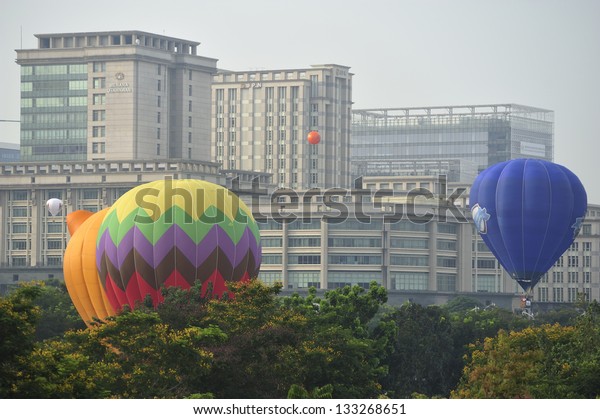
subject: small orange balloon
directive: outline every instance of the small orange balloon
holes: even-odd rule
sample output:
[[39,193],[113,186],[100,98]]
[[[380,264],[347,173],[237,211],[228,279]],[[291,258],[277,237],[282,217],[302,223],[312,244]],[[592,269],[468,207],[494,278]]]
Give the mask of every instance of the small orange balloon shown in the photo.
[[319,143],[321,139],[319,132],[315,131],[311,131],[308,135],[307,139],[309,143],[315,145]]
[[78,210],[67,214],[66,219],[67,226],[69,231],[70,235],[73,236],[76,230],[90,217],[95,214],[91,212],[84,210]]

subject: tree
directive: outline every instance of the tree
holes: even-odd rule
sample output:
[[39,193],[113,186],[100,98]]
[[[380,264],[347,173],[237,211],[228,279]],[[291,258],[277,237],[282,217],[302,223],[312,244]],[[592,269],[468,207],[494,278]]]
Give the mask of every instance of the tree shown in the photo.
[[48,340],[38,343],[33,351],[22,359],[23,369],[13,386],[13,396],[29,398],[91,398],[108,397],[131,398],[164,398],[183,397],[196,392],[211,368],[212,354],[203,348],[205,343],[225,339],[225,335],[216,328],[205,328],[191,327],[179,330],[174,330],[160,321],[158,314],[136,311],[124,313],[99,325],[84,330],[67,332],[62,340]]
[[20,373],[21,365],[19,358],[32,350],[35,338],[35,327],[40,315],[40,309],[32,303],[41,292],[40,288],[28,286],[19,288],[8,296],[0,298],[0,398],[10,397],[12,384]]
[[431,396],[448,394],[454,383],[452,370],[454,363],[453,339],[451,324],[446,313],[439,307],[433,306],[425,307],[412,303],[406,303],[388,315],[377,329],[377,333],[387,337],[389,343],[385,349],[386,353],[383,362],[389,367],[389,372],[382,382],[384,390],[396,398],[403,398],[410,397],[415,392]]
[[597,398],[600,394],[600,312],[597,303],[591,305],[575,326],[547,325],[529,327],[520,331],[500,331],[496,337],[486,338],[483,344],[473,345],[461,381],[452,396],[458,398]]
[[85,324],[76,310],[68,293],[64,282],[53,279],[39,283],[40,289],[39,295],[33,301],[41,310],[37,324],[35,336],[37,341],[60,336],[68,330],[73,330],[85,328]]

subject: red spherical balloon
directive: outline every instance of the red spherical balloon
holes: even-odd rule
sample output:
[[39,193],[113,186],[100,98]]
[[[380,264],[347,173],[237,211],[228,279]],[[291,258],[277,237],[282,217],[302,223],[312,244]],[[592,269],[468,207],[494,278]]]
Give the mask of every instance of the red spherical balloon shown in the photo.
[[311,131],[308,135],[307,139],[309,143],[315,145],[319,143],[321,139],[319,132],[315,131]]

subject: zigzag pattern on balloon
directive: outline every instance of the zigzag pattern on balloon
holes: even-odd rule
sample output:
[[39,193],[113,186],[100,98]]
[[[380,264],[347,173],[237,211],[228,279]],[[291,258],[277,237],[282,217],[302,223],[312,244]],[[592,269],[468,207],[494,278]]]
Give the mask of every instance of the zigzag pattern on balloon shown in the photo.
[[259,264],[260,250],[260,244],[255,239],[249,228],[244,228],[242,234],[237,243],[233,242],[230,237],[220,225],[213,225],[200,242],[196,243],[177,225],[173,225],[153,244],[142,234],[137,226],[129,230],[121,239],[118,246],[113,241],[108,230],[101,235],[97,248],[105,252],[98,252],[96,261],[98,268],[101,258],[108,257],[114,266],[120,269],[130,251],[135,247],[141,257],[151,266],[156,267],[173,247],[177,246],[188,261],[195,261],[196,266],[203,262],[216,247],[223,249],[233,266],[237,266],[245,256],[249,249],[256,256],[255,264]]
[[[240,270],[244,269],[251,276],[257,275],[261,253],[260,246],[249,227],[245,227],[236,244],[220,225],[215,225],[210,228],[201,241],[196,244],[179,225],[172,225],[153,245],[136,225],[122,236],[117,247],[114,243],[107,228],[101,236],[97,246],[96,263],[102,279],[106,278],[103,272],[103,265],[121,289],[125,289],[133,272],[137,271],[148,284],[154,284],[153,288],[160,287],[171,272],[166,272],[164,267],[169,264],[182,273],[191,284],[202,274],[207,273],[208,268],[203,266],[211,264],[221,272],[226,281],[239,277]],[[156,280],[154,272],[161,272]]]
[[[237,266],[231,264],[225,252],[217,247],[200,265],[196,266],[175,246],[155,268],[147,263],[134,248],[128,255],[122,263],[120,269],[115,266],[108,257],[103,257],[99,266],[100,278],[106,288],[108,281],[123,291],[127,290],[130,280],[136,275],[140,278],[153,290],[158,291],[175,272],[187,283],[179,283],[184,289],[192,286],[197,280],[213,277],[216,271],[225,282],[236,278],[243,280],[257,276],[259,266],[256,265],[256,258],[252,251],[248,250]],[[176,261],[176,267],[174,267],[173,261]]]
[[137,228],[153,245],[161,237],[174,225],[178,225],[190,238],[194,238],[196,243],[204,239],[204,235],[208,234],[213,225],[219,225],[235,244],[240,240],[245,228],[249,228],[256,241],[260,243],[260,233],[258,227],[254,222],[250,223],[245,222],[254,218],[240,209],[237,214],[235,219],[231,219],[214,207],[208,207],[205,212],[215,212],[214,216],[203,215],[199,218],[193,219],[182,209],[177,206],[173,206],[162,214],[157,220],[150,223],[141,223],[136,220],[149,218],[146,211],[140,208],[131,212],[122,220],[118,219],[117,211],[110,211],[106,216],[100,228],[97,243],[98,245],[104,233],[108,230],[113,241],[117,245],[130,229]]

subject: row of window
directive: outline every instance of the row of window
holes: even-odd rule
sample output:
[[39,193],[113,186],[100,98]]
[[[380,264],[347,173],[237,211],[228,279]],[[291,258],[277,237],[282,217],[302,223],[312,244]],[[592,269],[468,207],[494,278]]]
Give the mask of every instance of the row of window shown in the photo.
[[[24,267],[29,266],[29,258],[24,256],[15,256],[10,259],[11,266],[16,267]],[[47,256],[45,263],[46,266],[54,266],[59,267],[63,265],[62,256]]]
[[[566,301],[571,303],[576,302],[582,299],[587,302],[591,302],[591,288],[585,286],[583,289],[571,287],[567,288],[567,299]],[[562,288],[552,288],[552,302],[565,302],[564,289]],[[537,300],[541,302],[549,302],[549,289],[546,287],[538,287],[538,296]]]
[[[10,248],[13,250],[26,250],[31,247],[31,241],[22,239],[15,239],[10,241]],[[61,250],[66,247],[66,243],[62,240],[52,239],[54,240],[47,240],[45,248],[49,250]]]
[[[21,98],[21,108],[46,108],[51,107],[55,108],[74,107],[80,107],[87,106],[88,102],[87,96],[72,96],[68,97],[58,97],[36,98]],[[94,104],[96,104],[96,95],[94,95]]]
[[21,66],[21,76],[42,75],[51,75],[74,74],[87,74],[87,64],[72,64],[70,65],[45,65],[25,66]]

